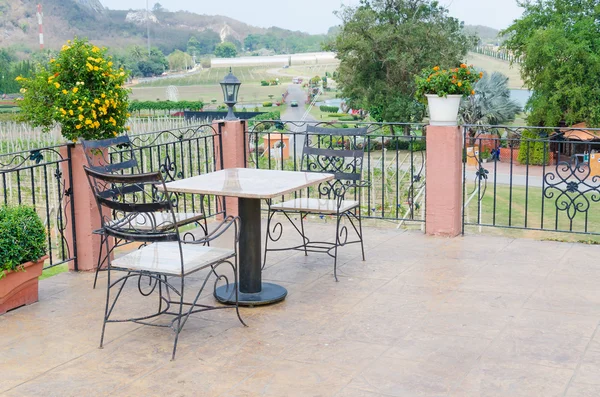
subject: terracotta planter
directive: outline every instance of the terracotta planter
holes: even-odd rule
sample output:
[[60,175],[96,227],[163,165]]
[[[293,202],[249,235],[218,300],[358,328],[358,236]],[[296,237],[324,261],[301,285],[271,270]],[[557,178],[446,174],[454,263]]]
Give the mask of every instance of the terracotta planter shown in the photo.
[[429,124],[433,126],[457,126],[457,121],[459,109],[462,97],[462,95],[447,95],[447,97],[440,97],[437,95],[427,94],[428,105],[430,117]]
[[0,315],[5,313],[10,310],[39,301],[38,300],[38,278],[42,273],[44,262],[48,257],[47,255],[34,262],[28,262],[24,264],[25,271],[12,271],[7,273],[0,281]]

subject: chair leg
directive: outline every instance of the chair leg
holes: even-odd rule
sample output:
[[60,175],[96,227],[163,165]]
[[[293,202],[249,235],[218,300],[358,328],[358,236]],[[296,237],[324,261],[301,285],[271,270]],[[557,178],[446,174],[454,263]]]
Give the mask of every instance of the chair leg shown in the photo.
[[337,216],[336,229],[335,245],[334,252],[334,277],[336,282],[338,282],[339,281],[337,277],[337,258],[338,248],[340,244],[340,238],[339,234],[340,230],[341,217],[339,213]]
[[269,211],[266,228],[265,242],[264,249],[264,254],[262,268],[260,268],[264,270],[266,263],[268,248],[271,221],[273,217],[275,214],[275,212]]
[[[105,312],[101,334],[100,346],[98,347],[101,349],[103,348],[103,344],[105,332],[106,324],[108,320],[109,314],[110,291],[111,285],[110,257],[107,257],[107,286],[106,299]],[[108,253],[108,237],[105,240],[105,246]]]
[[[182,322],[181,324],[184,302],[184,278],[182,275],[181,279],[180,302],[179,309],[179,313],[177,321],[177,326],[173,350],[171,361],[175,359],[177,345],[180,332],[182,327]],[[189,310],[193,309],[193,307]],[[188,315],[189,317],[189,312]]]
[[364,241],[363,237],[362,220],[361,211],[359,206],[357,211],[358,213],[358,217],[360,236],[360,242],[361,246],[362,256],[363,261],[367,260],[365,258]]
[[303,215],[300,211],[301,234],[302,236],[305,254],[305,256],[308,256],[307,247],[307,239],[305,235],[304,224],[303,219]]
[[104,240],[107,238],[105,234],[102,234],[101,237],[100,244],[100,248],[98,258],[98,262],[97,267],[95,272],[95,276],[93,285],[93,289],[97,288],[96,287],[98,277],[101,267],[104,262],[104,260],[102,260],[102,253],[104,244]]
[[237,254],[234,261],[235,265],[234,272],[234,279],[235,297],[235,301],[236,313],[238,318],[241,323],[242,324],[247,327],[247,325],[243,320],[240,314],[239,309],[239,294],[238,273],[238,261]]
[[[203,221],[203,229],[205,233],[205,237],[207,237],[209,233],[208,225],[206,217],[204,217],[202,221]],[[210,241],[209,241],[205,244],[208,246],[210,246]]]

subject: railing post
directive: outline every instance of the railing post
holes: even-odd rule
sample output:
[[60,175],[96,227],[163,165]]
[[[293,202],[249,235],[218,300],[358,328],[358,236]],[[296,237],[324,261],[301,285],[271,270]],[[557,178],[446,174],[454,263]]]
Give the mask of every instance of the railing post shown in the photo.
[[88,164],[87,160],[81,145],[61,146],[60,151],[63,158],[70,158],[66,168],[62,170],[65,177],[65,190],[71,194],[64,196],[64,207],[72,206],[70,217],[71,226],[65,230],[66,239],[71,242],[71,250],[76,259],[69,264],[69,271],[92,271],[96,269],[100,248],[100,236],[92,232],[101,228],[101,222],[96,202],[85,173],[83,166]]
[[[220,134],[220,138],[214,140],[215,144],[215,154],[217,157],[217,169],[238,168],[246,168],[246,163],[247,154],[248,147],[246,143],[246,120],[225,121],[221,120],[214,120],[213,125],[214,129]],[[227,215],[238,216],[238,202],[237,198],[225,198],[225,207]]]
[[426,143],[427,147],[426,152],[426,234],[453,237],[458,236],[462,230],[462,145],[463,141],[461,130],[458,126],[436,126],[428,125],[427,130]]

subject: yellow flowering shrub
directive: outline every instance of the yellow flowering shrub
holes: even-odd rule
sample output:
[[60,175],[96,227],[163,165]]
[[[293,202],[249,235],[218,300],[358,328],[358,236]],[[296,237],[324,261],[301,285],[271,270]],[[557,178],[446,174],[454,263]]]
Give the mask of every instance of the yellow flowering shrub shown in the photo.
[[16,77],[22,86],[23,99],[20,103],[22,119],[47,131],[57,123],[61,125],[62,136],[75,142],[79,138],[92,140],[110,138],[122,133],[128,128],[124,126],[128,118],[128,99],[129,91],[123,87],[129,74],[124,70],[115,68],[110,56],[106,55],[106,49],[97,47],[85,40],[76,39],[65,44],[56,59],[52,59],[46,67],[40,66],[32,78]]
[[424,100],[424,96],[428,94],[433,94],[442,97],[449,95],[460,95],[467,96],[475,94],[473,87],[476,82],[483,76],[483,73],[476,71],[472,65],[461,64],[458,68],[442,69],[438,66],[424,69],[421,74],[416,77],[417,90],[416,95],[417,99]]

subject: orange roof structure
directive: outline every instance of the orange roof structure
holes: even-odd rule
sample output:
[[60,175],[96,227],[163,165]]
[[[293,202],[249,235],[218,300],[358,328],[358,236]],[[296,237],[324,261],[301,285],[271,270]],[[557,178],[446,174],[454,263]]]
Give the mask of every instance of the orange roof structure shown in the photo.
[[563,135],[565,139],[572,140],[587,141],[600,140],[600,131],[587,130],[587,124],[584,122],[565,128],[561,128],[560,130],[565,135]]

